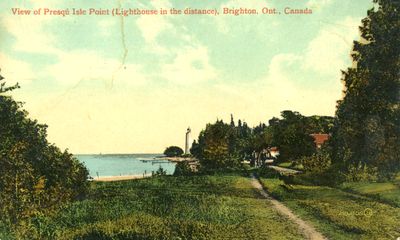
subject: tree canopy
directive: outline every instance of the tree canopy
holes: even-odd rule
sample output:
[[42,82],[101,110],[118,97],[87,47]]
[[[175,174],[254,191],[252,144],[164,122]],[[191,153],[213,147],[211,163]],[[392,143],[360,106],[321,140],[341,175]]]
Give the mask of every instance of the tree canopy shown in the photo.
[[246,122],[239,120],[236,126],[232,115],[230,124],[224,123],[221,119],[212,124],[207,124],[206,128],[199,134],[198,140],[193,142],[191,152],[194,156],[200,160],[200,164],[205,168],[232,168],[240,166],[241,160],[250,160],[253,165],[262,165],[270,153],[271,147],[278,147],[281,155],[279,159],[283,161],[297,160],[304,156],[311,156],[316,150],[313,137],[309,134],[316,133],[330,133],[334,121],[334,117],[316,116],[306,117],[297,112],[289,111],[283,111],[280,118],[273,118],[269,121],[269,125],[261,123],[253,128],[248,127]]
[[6,223],[15,228],[25,221],[29,222],[31,218],[45,212],[50,212],[64,203],[80,196],[86,192],[88,171],[82,164],[67,151],[62,151],[54,145],[47,141],[47,126],[39,123],[35,120],[28,118],[28,113],[22,109],[22,103],[16,101],[10,96],[5,96],[4,93],[8,92],[18,87],[18,85],[11,87],[6,87],[2,81],[0,91],[0,201],[1,199],[0,210],[1,220]]
[[167,147],[164,152],[164,155],[168,157],[175,157],[182,156],[182,155],[184,152],[180,147],[176,146],[169,146],[171,147]]
[[333,159],[336,165],[345,173],[356,172],[360,169],[368,168],[371,174],[377,175],[381,178],[392,178],[400,169],[400,150],[399,146],[400,140],[400,30],[400,2],[392,0],[374,0],[378,7],[368,11],[368,16],[362,20],[361,33],[361,40],[354,42],[352,57],[355,65],[343,73],[343,80],[346,88],[344,98],[338,102],[337,114],[337,120],[334,131],[332,144],[333,150]]

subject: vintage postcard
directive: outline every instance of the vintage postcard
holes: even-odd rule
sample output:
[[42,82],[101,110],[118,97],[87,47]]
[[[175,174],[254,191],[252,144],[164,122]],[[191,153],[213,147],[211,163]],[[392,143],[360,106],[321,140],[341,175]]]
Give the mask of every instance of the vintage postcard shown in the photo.
[[56,0],[1,0],[0,8],[0,240],[13,239],[369,239],[400,239],[400,2],[395,0]]

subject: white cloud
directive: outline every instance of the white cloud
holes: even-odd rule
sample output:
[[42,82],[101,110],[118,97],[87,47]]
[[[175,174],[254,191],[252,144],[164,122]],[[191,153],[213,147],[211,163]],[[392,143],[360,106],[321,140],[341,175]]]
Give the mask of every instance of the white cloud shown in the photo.
[[143,37],[147,43],[153,44],[158,36],[163,32],[171,28],[172,24],[168,21],[166,20],[165,16],[163,16],[141,15],[136,22],[137,26],[141,32]]
[[2,23],[8,32],[15,37],[15,42],[13,48],[18,51],[38,53],[54,53],[58,51],[53,47],[54,42],[54,38],[50,33],[46,33],[44,29],[45,24],[51,19],[44,16],[28,16],[20,17],[6,16],[2,18]]
[[112,79],[116,84],[120,83],[132,85],[139,85],[144,84],[146,80],[145,76],[141,72],[141,66],[134,64],[126,64],[118,71],[121,63],[117,60],[108,58],[104,58],[100,56],[95,52],[88,51],[84,52],[80,51],[80,52],[63,53],[59,55],[59,61],[55,64],[48,66],[46,72],[55,78],[59,83],[70,86],[75,85],[82,80],[101,80],[111,82]]
[[293,54],[278,54],[272,58],[271,62],[268,68],[268,73],[264,80],[266,84],[266,89],[271,89],[271,93],[272,101],[276,101],[277,100],[282,101],[282,100],[287,102],[292,100],[297,97],[298,93],[300,92],[293,83],[293,79],[290,79],[290,75],[289,77],[287,67],[293,64],[297,64],[301,61],[301,57]]
[[[13,4],[13,8],[22,8],[34,10],[41,9],[42,15],[33,15],[15,16],[11,14],[4,15],[0,18],[1,24],[5,27],[6,31],[15,37],[15,41],[13,48],[18,51],[33,53],[52,54],[58,54],[60,51],[54,47],[55,38],[54,38],[53,34],[46,30],[46,26],[49,24],[56,24],[54,23],[60,19],[53,16],[43,16],[43,8],[56,9],[60,9],[63,2],[60,0],[33,0],[28,2],[20,1]],[[72,18],[64,17],[61,22],[72,21]],[[31,7],[28,6],[30,2]]]
[[[341,97],[341,86],[338,80],[327,87],[322,88],[312,88],[298,84],[294,81],[299,80],[293,78],[294,74],[288,69],[293,69],[293,66],[299,66],[301,73],[301,65],[303,60],[303,56],[292,54],[279,54],[273,57],[269,65],[267,74],[251,85],[243,86],[240,88],[231,86],[227,88],[236,89],[236,95],[241,98],[241,102],[246,102],[249,107],[247,112],[256,112],[260,109],[268,109],[269,116],[258,116],[252,119],[259,119],[262,117],[270,118],[274,116],[279,116],[279,113],[284,110],[294,110],[306,115],[320,114],[321,115],[333,115],[335,111],[336,101]],[[252,109],[251,106],[257,106],[257,108]]]
[[171,82],[179,84],[190,84],[202,82],[215,78],[217,74],[215,68],[209,63],[209,59],[208,52],[207,48],[203,46],[198,46],[194,47],[187,47],[183,49],[178,51],[175,59],[170,64],[166,64],[162,67],[161,76],[165,78]]
[[[136,22],[137,26],[141,32],[143,37],[148,44],[154,45],[157,38],[161,33],[173,27],[173,25],[168,21],[166,16],[162,15],[143,15],[138,18]],[[171,3],[167,0],[154,0],[150,2],[151,8],[159,11],[161,8],[166,10],[171,8]]]
[[[46,28],[48,24],[55,24],[56,18],[48,16],[28,16],[18,17],[6,15],[1,18],[1,22],[4,26],[9,34],[15,38],[12,48],[17,51],[41,54],[51,54],[59,60],[54,63],[49,63],[42,72],[59,83],[70,86],[76,84],[81,80],[105,80],[129,84],[143,84],[146,79],[141,70],[140,65],[125,63],[122,68],[119,59],[105,58],[96,52],[92,51],[88,51],[70,52],[55,46],[55,37],[51,32],[47,32]],[[3,69],[18,66],[18,76],[15,70],[7,70],[15,73],[15,78],[20,79],[33,78],[37,77],[37,73],[35,73],[28,68],[29,64],[21,60],[14,60],[0,56]],[[107,36],[110,34],[111,30],[118,20],[117,18],[104,18],[97,23],[100,35]],[[48,7],[55,6],[61,7],[58,3],[48,0],[46,1],[34,1],[32,9],[40,8],[44,6]],[[8,78],[14,77],[13,75],[7,74]],[[70,18],[63,18],[62,21],[66,21]]]
[[[358,31],[359,19],[347,18],[343,20],[326,26],[319,33],[309,44],[305,52],[300,55],[294,54],[279,54],[273,57],[268,68],[268,73],[259,83],[259,88],[266,91],[265,95],[259,97],[270,104],[271,111],[280,111],[284,109],[292,109],[300,112],[304,114],[318,114],[333,115],[335,110],[336,101],[341,98],[342,91],[342,86],[340,82],[340,69],[344,69],[350,65],[350,52],[353,44],[353,40],[358,38]],[[302,72],[307,76],[315,75],[324,81],[324,88],[312,87],[304,86],[297,83],[297,81],[302,81]],[[349,61],[345,61],[347,56]],[[297,69],[295,74],[293,69]]]
[[353,44],[353,40],[357,39],[359,20],[352,18],[346,18],[345,20],[326,26],[319,32],[318,36],[311,41],[305,54],[304,63],[304,67],[318,72],[324,74],[335,74],[340,73],[340,69],[344,69],[349,62],[345,61],[347,55],[350,60],[350,54]]

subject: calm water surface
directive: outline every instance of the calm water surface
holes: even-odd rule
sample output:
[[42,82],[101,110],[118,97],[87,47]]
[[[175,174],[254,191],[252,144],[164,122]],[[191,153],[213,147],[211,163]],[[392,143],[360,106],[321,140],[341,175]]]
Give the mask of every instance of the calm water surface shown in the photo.
[[170,162],[166,160],[154,159],[156,156],[160,156],[162,154],[97,154],[95,155],[75,155],[76,158],[85,164],[89,171],[90,176],[94,177],[101,176],[109,176],[132,175],[140,175],[144,173],[151,174],[152,171],[157,171],[160,166],[167,171],[167,174],[173,174],[175,167],[175,163]]

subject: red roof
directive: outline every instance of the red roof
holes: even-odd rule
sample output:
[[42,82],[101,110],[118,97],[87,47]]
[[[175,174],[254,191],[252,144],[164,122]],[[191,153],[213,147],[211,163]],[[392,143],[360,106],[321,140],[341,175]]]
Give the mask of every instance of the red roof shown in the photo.
[[311,134],[312,137],[314,137],[314,141],[317,146],[319,146],[323,144],[324,142],[328,140],[330,136],[328,135],[330,134]]
[[276,147],[271,147],[269,150],[272,152],[277,152],[278,150],[278,148]]

